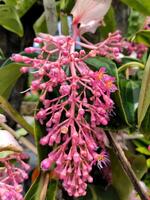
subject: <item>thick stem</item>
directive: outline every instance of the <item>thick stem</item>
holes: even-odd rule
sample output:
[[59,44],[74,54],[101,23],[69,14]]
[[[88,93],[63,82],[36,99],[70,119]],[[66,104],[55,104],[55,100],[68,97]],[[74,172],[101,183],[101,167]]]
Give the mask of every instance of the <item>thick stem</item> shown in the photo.
[[116,155],[120,161],[122,166],[122,167],[128,176],[133,185],[135,189],[139,195],[141,199],[142,200],[149,200],[149,199],[145,193],[145,192],[141,186],[138,179],[137,178],[131,166],[124,153],[124,152],[121,147],[115,140],[112,134],[108,131],[106,131],[107,136],[116,154]]

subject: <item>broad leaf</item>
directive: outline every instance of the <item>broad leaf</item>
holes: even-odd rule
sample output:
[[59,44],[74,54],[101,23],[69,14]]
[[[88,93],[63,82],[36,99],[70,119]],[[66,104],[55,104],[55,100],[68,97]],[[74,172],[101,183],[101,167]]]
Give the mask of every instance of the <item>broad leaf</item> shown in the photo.
[[19,0],[16,6],[16,9],[20,17],[22,17],[34,4],[38,1],[36,0],[20,0],[22,1]]
[[115,77],[116,79],[116,84],[118,88],[114,95],[113,93],[113,98],[115,102],[115,106],[114,111],[115,115],[111,118],[109,125],[116,128],[119,127],[119,129],[122,125],[123,127],[127,125],[130,126],[129,122],[128,122],[127,118],[123,104],[120,92],[119,85],[119,80],[117,68],[115,63],[106,58],[102,57],[97,57],[93,58],[90,58],[86,60],[86,62],[90,67],[91,69],[95,70],[99,70],[100,67],[105,67],[108,74]]
[[125,80],[121,79],[120,82],[120,89],[122,100],[126,114],[127,117],[130,124],[132,124],[132,125],[136,123],[135,110],[136,112],[139,97],[140,87],[140,81]]
[[[142,83],[140,93],[139,99],[138,114],[138,126],[140,127],[143,120],[146,115],[147,112],[150,105],[150,55],[149,57],[145,67]],[[148,114],[149,116],[149,111]]]
[[16,82],[21,75],[20,70],[20,68],[24,66],[24,64],[13,63],[9,63],[11,64],[5,65],[5,66],[0,68],[0,95],[6,98],[8,98],[12,89],[14,86]]
[[131,0],[121,0],[122,2],[126,4],[130,7],[131,7],[140,12],[144,14],[145,15],[150,15],[150,4],[149,0],[133,0],[135,1]]
[[16,10],[15,7],[10,6],[6,5],[0,5],[0,25],[1,25],[8,30],[17,34],[21,37],[23,36],[23,27]]
[[142,154],[150,156],[150,151],[145,147],[141,147],[143,146],[136,148],[136,151],[140,152]]
[[142,31],[138,31],[132,39],[132,41],[139,43],[142,43],[147,46],[150,47],[150,30],[140,30]]

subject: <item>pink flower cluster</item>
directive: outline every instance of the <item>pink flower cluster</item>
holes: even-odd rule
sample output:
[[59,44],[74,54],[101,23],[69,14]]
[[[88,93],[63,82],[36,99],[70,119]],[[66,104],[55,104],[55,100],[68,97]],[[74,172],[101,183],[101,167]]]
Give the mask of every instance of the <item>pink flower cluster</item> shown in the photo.
[[[86,194],[87,182],[91,183],[93,179],[90,175],[93,164],[97,164],[98,168],[102,168],[110,161],[105,150],[105,142],[106,137],[104,131],[98,127],[107,125],[109,120],[109,116],[113,108],[114,103],[109,95],[117,90],[117,89],[114,83],[116,78],[107,75],[104,67],[102,67],[97,71],[92,71],[84,61],[86,58],[93,57],[102,52],[106,55],[112,55],[118,52],[115,43],[120,39],[119,32],[109,35],[109,39],[104,42],[96,45],[78,42],[75,37],[65,36],[53,36],[45,34],[42,34],[33,41],[40,44],[41,48],[35,48],[31,47],[25,49],[26,53],[39,52],[38,58],[31,58],[17,54],[12,56],[12,60],[18,62],[22,62],[31,66],[35,80],[32,81],[31,90],[41,91],[40,101],[42,102],[43,106],[36,114],[36,119],[40,121],[40,123],[46,126],[47,134],[40,140],[40,144],[43,145],[55,146],[55,148],[49,153],[47,158],[42,161],[41,166],[42,170],[49,170],[55,163],[55,171],[63,182],[63,186],[70,196],[78,197]],[[91,48],[90,52],[86,54],[85,50],[75,51],[75,44],[79,44],[84,47]],[[21,70],[23,72],[27,72],[29,68],[24,66]],[[98,149],[102,149],[100,153],[97,152]],[[110,43],[112,46],[106,45]]]
[[[13,153],[15,154],[10,154],[10,155],[4,158],[0,158],[0,165],[1,163],[0,172],[0,199],[3,200],[23,200],[22,192],[23,190],[22,184],[24,180],[28,178],[28,176],[27,172],[30,168],[30,166],[23,161],[23,160],[27,158],[26,155],[25,155],[21,153]],[[17,164],[14,163],[14,160],[17,161]]]
[[138,44],[133,42],[127,41],[124,40],[122,43],[122,53],[125,55],[129,56],[133,54],[135,54],[135,56],[139,59],[141,59],[142,58],[144,54],[148,49],[144,44]]

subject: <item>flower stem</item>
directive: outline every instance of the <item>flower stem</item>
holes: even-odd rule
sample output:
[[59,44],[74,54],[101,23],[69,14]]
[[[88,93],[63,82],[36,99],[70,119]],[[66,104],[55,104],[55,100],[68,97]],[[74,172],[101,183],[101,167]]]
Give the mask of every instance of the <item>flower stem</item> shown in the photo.
[[128,68],[134,67],[138,67],[142,69],[144,69],[144,64],[137,62],[130,62],[128,63],[127,63],[118,68],[118,73],[119,73],[127,69]]
[[115,140],[112,133],[108,131],[106,131],[106,133],[111,145],[112,145],[113,149],[121,163],[121,165],[124,170],[128,176],[133,185],[135,189],[139,195],[141,199],[142,200],[149,200],[148,196],[145,193],[145,192],[141,186],[138,179],[137,178],[131,166],[124,153],[124,152],[121,147]]

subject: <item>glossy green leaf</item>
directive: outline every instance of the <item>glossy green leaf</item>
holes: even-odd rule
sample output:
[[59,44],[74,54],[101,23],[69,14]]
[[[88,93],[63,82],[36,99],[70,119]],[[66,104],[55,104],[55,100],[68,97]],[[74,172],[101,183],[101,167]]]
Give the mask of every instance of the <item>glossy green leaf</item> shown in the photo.
[[23,36],[23,27],[18,15],[17,11],[16,11],[15,7],[10,6],[6,5],[0,5],[0,25],[1,25],[8,30],[17,34],[21,37]]
[[133,0],[135,1],[131,0],[121,0],[121,1],[130,7],[131,7],[140,12],[144,14],[145,15],[150,15],[150,1],[148,0]]
[[43,13],[36,21],[33,26],[35,33],[41,33],[39,32],[48,33],[48,29],[47,28],[45,16],[44,11]]
[[138,126],[140,127],[143,120],[146,115],[147,112],[150,105],[150,55],[149,57],[145,67],[142,83],[140,93],[139,99],[138,114]]
[[149,47],[150,47],[150,30],[140,30],[142,31],[138,31],[132,39],[132,41],[136,42],[137,43],[141,43]]
[[0,97],[0,106],[11,118],[19,124],[26,130],[31,134],[34,135],[33,129],[31,125],[27,123],[27,121],[13,108],[6,99],[1,96]]
[[114,32],[116,29],[116,24],[115,13],[113,7],[111,7],[108,12],[104,18],[105,26],[102,26],[100,29],[100,34],[102,38],[106,38],[110,32]]
[[20,70],[21,67],[25,65],[21,64],[15,63],[11,63],[7,65],[4,65],[6,66],[0,68],[0,95],[3,96],[7,98],[9,97],[10,93],[16,82],[21,75]]
[[115,102],[115,108],[114,110],[115,116],[112,117],[110,121],[111,126],[115,127],[115,128],[119,127],[120,129],[123,125],[123,127],[127,125],[130,126],[129,122],[128,122],[125,110],[123,104],[119,87],[119,80],[117,68],[115,63],[112,61],[108,59],[103,57],[98,57],[98,56],[94,58],[90,58],[86,60],[86,62],[90,67],[91,69],[95,71],[95,70],[99,70],[100,67],[105,67],[108,74],[115,77],[116,79],[116,84],[118,88],[118,90],[112,95]]
[[120,91],[122,99],[123,104],[126,114],[127,117],[130,124],[132,124],[132,125],[136,123],[136,117],[135,110],[136,112],[139,97],[140,87],[140,81],[125,80],[123,79],[121,80],[120,81]]

